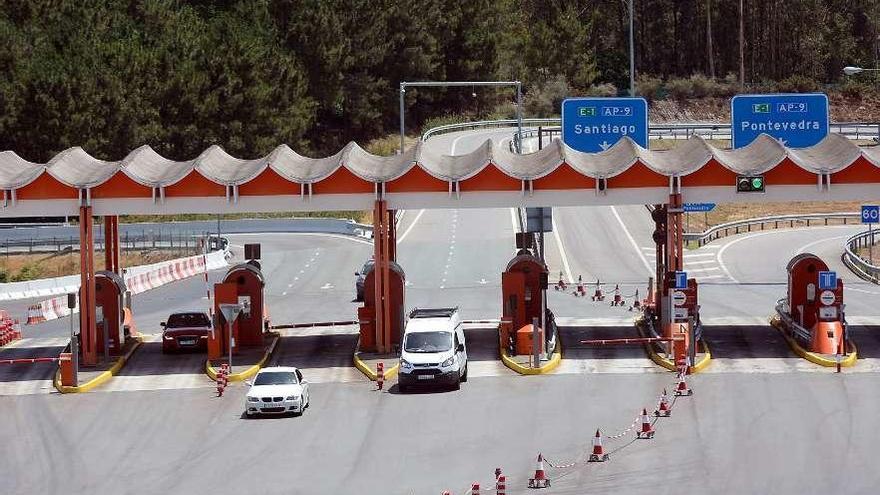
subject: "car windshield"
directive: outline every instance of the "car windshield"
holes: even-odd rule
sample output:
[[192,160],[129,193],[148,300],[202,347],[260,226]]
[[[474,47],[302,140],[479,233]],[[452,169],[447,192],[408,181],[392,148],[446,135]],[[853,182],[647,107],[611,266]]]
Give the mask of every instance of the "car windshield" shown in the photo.
[[254,381],[254,385],[277,385],[298,384],[295,373],[285,371],[283,372],[267,372],[259,373]]
[[404,348],[406,352],[441,352],[451,349],[453,341],[453,336],[451,332],[443,331],[433,331],[429,332],[420,332],[410,333],[406,335]]
[[177,313],[171,315],[168,320],[166,327],[171,328],[198,327],[209,327],[211,324],[207,315],[203,313]]

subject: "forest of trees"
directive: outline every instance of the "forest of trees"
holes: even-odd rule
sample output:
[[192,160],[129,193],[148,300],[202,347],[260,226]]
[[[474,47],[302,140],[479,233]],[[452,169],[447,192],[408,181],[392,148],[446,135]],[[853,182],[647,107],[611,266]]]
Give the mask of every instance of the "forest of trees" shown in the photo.
[[[282,142],[303,153],[318,155],[334,152],[349,140],[363,141],[396,131],[399,81],[520,79],[526,84],[527,100],[538,101],[545,87],[555,85],[572,94],[623,93],[628,89],[628,0],[225,0],[0,0],[0,150],[13,150],[28,160],[42,162],[69,146],[81,146],[96,157],[116,160],[141,144],[149,144],[171,159],[190,159],[213,143],[240,157],[261,156]],[[843,65],[877,66],[880,46],[880,3],[876,0],[634,0],[636,75],[645,82],[702,76],[737,81],[740,69],[739,25],[743,26],[744,79],[754,89],[779,80],[805,88],[841,83]],[[407,116],[414,134],[428,118],[449,114],[486,115],[511,111],[512,90],[457,89],[407,91]]]

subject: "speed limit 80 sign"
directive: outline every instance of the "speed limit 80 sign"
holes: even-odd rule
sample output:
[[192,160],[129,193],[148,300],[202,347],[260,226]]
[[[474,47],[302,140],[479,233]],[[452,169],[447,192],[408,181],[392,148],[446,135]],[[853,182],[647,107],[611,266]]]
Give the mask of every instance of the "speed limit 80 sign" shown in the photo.
[[880,223],[880,206],[874,205],[863,205],[861,208],[861,223],[865,224],[869,224]]

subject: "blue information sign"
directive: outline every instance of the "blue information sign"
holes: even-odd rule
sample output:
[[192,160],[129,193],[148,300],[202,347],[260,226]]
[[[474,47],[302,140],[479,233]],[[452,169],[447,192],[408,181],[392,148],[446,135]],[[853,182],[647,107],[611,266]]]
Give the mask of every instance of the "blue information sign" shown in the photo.
[[871,224],[880,223],[880,206],[872,205],[862,205],[861,210],[861,223],[866,224]]
[[819,271],[819,290],[832,290],[837,288],[837,280],[835,271]]
[[714,203],[684,203],[683,208],[684,212],[707,212],[711,211],[715,208],[716,204]]
[[675,271],[675,289],[687,289],[687,272],[683,271]]
[[609,148],[624,136],[628,136],[641,146],[647,149],[648,143],[648,114],[647,103],[644,98],[612,98],[589,97],[585,98],[567,98],[562,103],[562,139],[565,144],[576,150],[584,152],[598,152]]
[[826,94],[778,94],[756,95],[736,95],[731,100],[732,145],[734,149],[746,146],[756,139],[760,134],[767,134],[779,140],[786,146],[796,148],[808,147],[818,143],[828,134],[829,122],[828,100]]

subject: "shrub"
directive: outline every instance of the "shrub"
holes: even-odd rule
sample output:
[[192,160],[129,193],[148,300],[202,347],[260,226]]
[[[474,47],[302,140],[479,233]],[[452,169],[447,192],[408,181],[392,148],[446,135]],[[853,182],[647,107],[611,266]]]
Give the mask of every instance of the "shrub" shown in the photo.
[[530,89],[526,95],[524,102],[524,108],[526,116],[533,117],[544,118],[559,115],[562,101],[571,94],[571,89],[564,76],[561,75],[546,81]]
[[649,103],[657,99],[663,99],[663,84],[660,78],[649,76],[639,76],[636,82],[636,86],[637,94],[645,98]]
[[819,88],[819,84],[811,78],[799,75],[794,75],[778,82],[776,86],[778,91],[784,93],[804,93],[817,91]]
[[864,96],[872,93],[872,88],[864,83],[856,81],[850,79],[844,82],[840,87],[840,92],[843,96],[845,98],[850,100],[861,101]]
[[598,97],[613,97],[618,95],[618,90],[613,84],[609,83],[604,83],[596,85],[591,85],[585,93],[585,96]]
[[681,79],[677,78],[668,80],[665,84],[666,89],[671,97],[676,100],[685,100],[693,96],[693,83],[688,79]]

